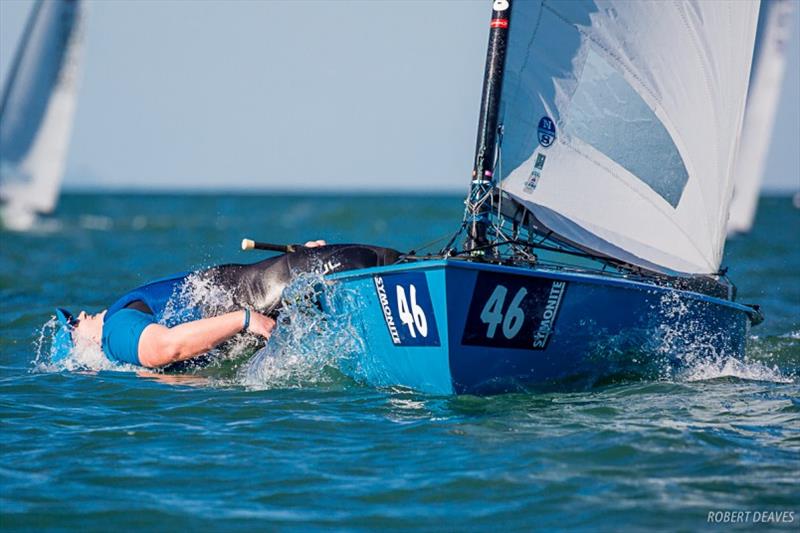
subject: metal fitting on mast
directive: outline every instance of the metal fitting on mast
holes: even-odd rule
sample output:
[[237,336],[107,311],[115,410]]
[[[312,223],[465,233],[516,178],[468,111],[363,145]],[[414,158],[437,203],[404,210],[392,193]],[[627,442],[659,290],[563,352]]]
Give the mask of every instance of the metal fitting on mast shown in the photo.
[[470,192],[466,202],[466,219],[468,223],[468,234],[463,249],[483,255],[481,248],[489,244],[487,232],[490,222],[491,205],[488,200],[491,194],[494,181],[493,175],[496,151],[499,109],[511,13],[512,0],[494,0],[487,52],[474,162]]

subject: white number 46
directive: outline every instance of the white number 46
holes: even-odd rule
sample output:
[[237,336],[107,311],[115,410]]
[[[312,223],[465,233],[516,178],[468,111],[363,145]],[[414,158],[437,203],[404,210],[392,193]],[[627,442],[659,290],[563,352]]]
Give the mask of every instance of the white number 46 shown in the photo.
[[494,338],[496,331],[498,325],[502,322],[502,333],[508,340],[517,335],[523,325],[525,317],[524,313],[520,306],[527,293],[527,288],[520,288],[511,301],[505,313],[505,318],[503,317],[503,308],[508,291],[506,287],[502,285],[498,285],[493,292],[487,301],[480,315],[481,320],[488,325],[486,336],[490,339]]
[[400,285],[396,286],[397,294],[398,311],[401,322],[407,326],[412,337],[415,338],[418,331],[422,337],[427,337],[428,329],[426,317],[423,308],[417,304],[416,297],[416,288],[414,284],[409,284],[410,306],[406,294],[404,287]]

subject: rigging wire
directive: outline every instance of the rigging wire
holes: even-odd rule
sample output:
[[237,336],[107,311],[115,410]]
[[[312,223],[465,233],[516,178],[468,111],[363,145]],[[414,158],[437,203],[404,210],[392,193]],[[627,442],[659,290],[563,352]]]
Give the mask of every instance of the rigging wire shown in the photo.
[[[499,176],[496,187],[499,192],[497,206],[497,219],[501,221],[501,225],[503,220],[502,213],[502,198],[503,194],[502,185],[502,144],[504,132],[504,126],[501,122],[498,127],[495,155],[495,160],[492,171],[493,173],[492,177]],[[495,226],[495,238],[499,240],[501,236],[501,231],[499,226]]]
[[417,251],[424,250],[438,243],[443,241],[448,238],[449,234],[444,234],[442,236],[426,242],[418,246],[413,247],[412,251],[407,255],[415,255]]

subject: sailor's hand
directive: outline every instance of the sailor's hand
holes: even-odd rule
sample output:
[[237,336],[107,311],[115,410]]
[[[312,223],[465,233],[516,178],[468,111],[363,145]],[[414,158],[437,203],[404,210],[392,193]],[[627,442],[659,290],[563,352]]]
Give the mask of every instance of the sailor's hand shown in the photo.
[[324,246],[327,244],[325,240],[312,240],[314,241],[309,241],[304,244],[305,247],[311,248]]
[[250,322],[247,331],[256,334],[268,340],[271,334],[276,325],[276,321],[269,317],[251,310]]

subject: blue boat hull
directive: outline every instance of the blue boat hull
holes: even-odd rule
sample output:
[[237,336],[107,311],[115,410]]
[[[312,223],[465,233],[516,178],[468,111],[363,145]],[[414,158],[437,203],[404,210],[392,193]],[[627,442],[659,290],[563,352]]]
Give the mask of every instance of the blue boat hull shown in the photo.
[[360,338],[362,349],[351,357],[344,371],[374,386],[403,386],[434,394],[497,393],[557,384],[579,383],[638,369],[673,369],[699,359],[727,356],[743,357],[750,309],[742,305],[701,294],[599,275],[491,265],[459,260],[434,260],[340,273],[331,277],[338,281],[325,302],[331,313],[346,317],[349,326]]

